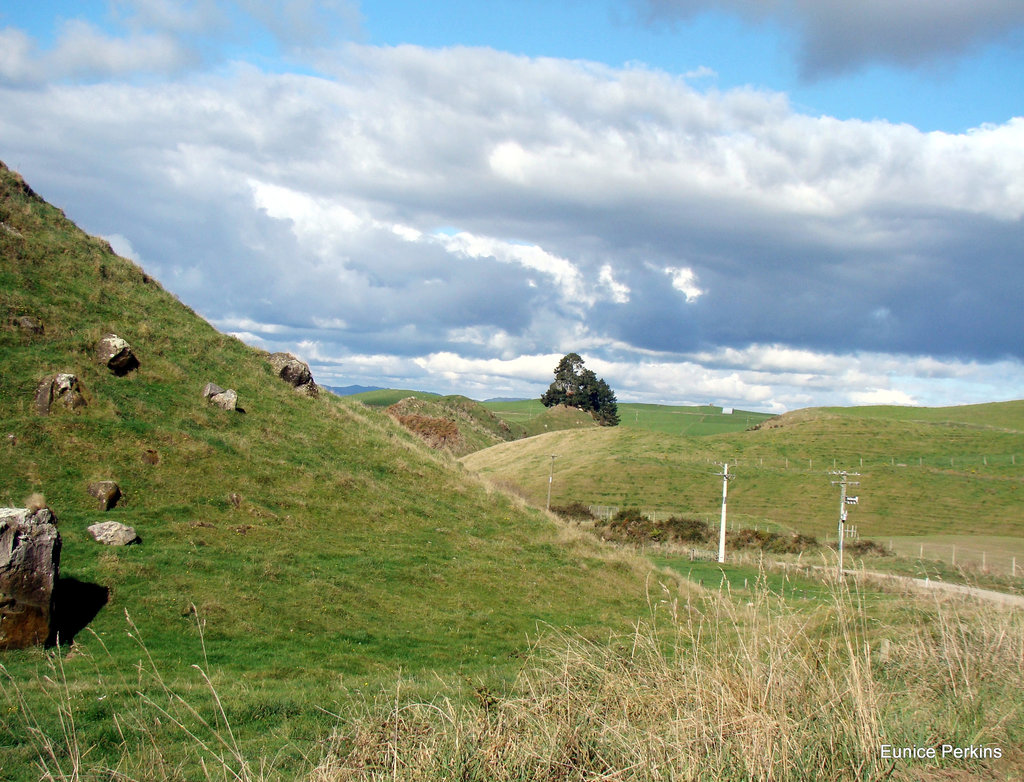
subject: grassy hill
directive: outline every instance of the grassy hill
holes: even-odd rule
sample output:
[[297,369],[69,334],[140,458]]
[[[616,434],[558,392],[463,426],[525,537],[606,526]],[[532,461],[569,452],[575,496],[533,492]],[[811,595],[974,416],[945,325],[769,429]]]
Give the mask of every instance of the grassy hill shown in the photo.
[[435,448],[442,449],[456,456],[461,456],[499,443],[517,439],[525,434],[517,424],[509,424],[496,416],[477,402],[460,395],[442,397],[408,396],[384,409],[387,414]]
[[1020,427],[1021,401],[971,408],[952,408],[950,412],[891,408],[816,409],[799,411],[766,421],[755,431],[700,437],[688,437],[621,427],[549,434],[539,438],[497,446],[464,458],[467,467],[517,485],[536,504],[545,500],[550,454],[558,454],[551,502],[627,506],[716,517],[721,507],[720,463],[727,461],[736,477],[729,486],[729,516],[743,523],[779,527],[821,537],[834,533],[838,512],[838,491],[831,486],[833,468],[860,472],[859,505],[850,511],[850,520],[864,537],[955,534],[1006,536],[1024,534],[1024,428]]
[[[768,414],[737,410],[732,413],[724,413],[721,407],[705,406],[690,407],[633,403],[619,403],[618,410],[622,427],[674,434],[701,436],[745,430],[772,417]],[[584,419],[577,416],[571,422],[561,419],[542,405],[538,399],[526,400],[486,402],[482,404],[504,420],[521,425],[531,435],[588,425]]]
[[[144,778],[196,779],[194,741],[156,711],[144,724],[126,724],[125,706],[145,698],[169,710],[176,702],[169,692],[207,692],[193,664],[209,670],[225,713],[203,695],[202,717],[223,728],[225,718],[250,756],[273,758],[280,769],[306,766],[302,754],[324,735],[334,704],[399,687],[431,697],[441,688],[471,691],[513,675],[519,655],[545,626],[574,627],[594,637],[627,623],[641,611],[643,580],[627,562],[561,530],[544,517],[492,492],[445,455],[436,454],[382,413],[326,393],[314,400],[300,395],[273,375],[266,354],[218,332],[132,263],[115,255],[104,241],[86,236],[12,172],[0,166],[0,502],[19,506],[30,492],[42,492],[61,522],[63,607],[75,635],[74,653],[58,662],[43,649],[5,653],[0,661],[0,778],[39,779],[33,760],[52,752],[59,769],[75,767],[75,751],[89,750],[89,764],[114,768],[130,756]],[[32,401],[40,377],[70,371],[79,377],[88,406],[39,416]],[[142,365],[118,378],[94,360],[94,344],[107,331],[130,341]],[[92,541],[85,527],[108,518],[134,526],[143,545],[111,549]],[[100,512],[86,486],[101,478],[118,481],[125,496],[113,510]],[[244,413],[216,409],[200,396],[210,381],[237,391]],[[44,325],[42,335],[19,329],[11,321],[27,314]],[[59,702],[46,682],[63,681]],[[64,730],[74,716],[75,736]]]

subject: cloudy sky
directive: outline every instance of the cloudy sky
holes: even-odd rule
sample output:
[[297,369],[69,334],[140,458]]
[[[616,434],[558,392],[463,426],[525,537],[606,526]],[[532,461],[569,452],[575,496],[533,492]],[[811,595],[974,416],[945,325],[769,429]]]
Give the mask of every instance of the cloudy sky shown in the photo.
[[289,350],[310,362],[319,383],[392,386],[487,397],[540,395],[562,354],[575,350],[626,401],[721,404],[770,412],[824,404],[958,404],[1024,397],[1024,5],[1020,0],[519,0],[413,2],[409,0],[39,0],[0,7],[0,158],[89,232],[104,236],[220,329],[269,350]]

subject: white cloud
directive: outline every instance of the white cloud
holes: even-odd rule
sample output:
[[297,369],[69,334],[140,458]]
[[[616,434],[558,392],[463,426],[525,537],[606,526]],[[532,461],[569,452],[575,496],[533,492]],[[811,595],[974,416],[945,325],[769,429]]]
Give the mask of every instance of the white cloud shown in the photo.
[[696,284],[696,275],[692,269],[683,267],[668,267],[663,270],[671,279],[673,288],[678,291],[684,294],[686,301],[690,303],[694,302],[705,293]]

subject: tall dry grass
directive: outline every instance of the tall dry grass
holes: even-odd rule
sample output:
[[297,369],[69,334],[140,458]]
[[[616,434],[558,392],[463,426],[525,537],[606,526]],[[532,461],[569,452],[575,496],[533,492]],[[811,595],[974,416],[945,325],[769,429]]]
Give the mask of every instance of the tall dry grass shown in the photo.
[[[991,745],[1008,754],[1023,736],[1020,694],[1024,685],[1024,630],[1019,616],[1002,611],[899,600],[899,605],[866,605],[862,594],[836,586],[830,605],[810,612],[788,606],[761,588],[750,603],[739,603],[724,593],[682,604],[665,594],[631,636],[599,644],[558,632],[537,646],[509,695],[478,691],[476,703],[459,705],[445,698],[427,704],[403,703],[397,697],[348,716],[334,737],[334,748],[312,775],[314,782],[361,780],[774,780],[857,780],[919,778],[932,763],[883,759],[881,746]],[[960,760],[953,765],[983,776],[987,765]],[[886,614],[899,624],[886,626],[878,614]]]

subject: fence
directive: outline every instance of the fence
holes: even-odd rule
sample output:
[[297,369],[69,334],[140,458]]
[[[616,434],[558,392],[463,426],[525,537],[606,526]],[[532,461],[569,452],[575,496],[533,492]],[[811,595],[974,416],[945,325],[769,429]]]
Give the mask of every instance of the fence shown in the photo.
[[926,467],[938,469],[1007,468],[1024,467],[1024,454],[1008,453],[1004,454],[899,455],[877,454],[862,455],[854,454],[827,456],[798,456],[782,457],[742,456],[724,457],[706,460],[709,464],[728,463],[731,469],[737,467],[782,470],[822,470],[860,468],[895,468]]

